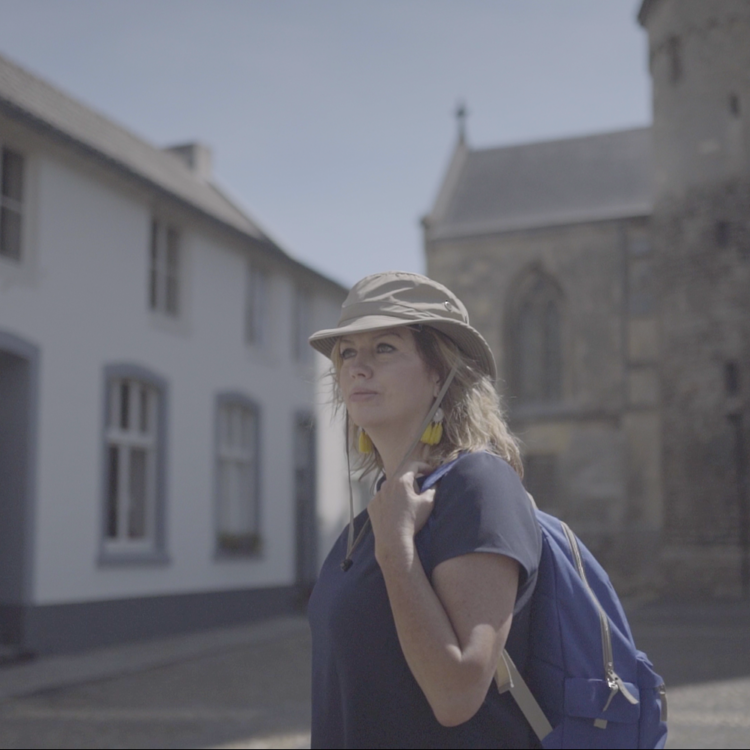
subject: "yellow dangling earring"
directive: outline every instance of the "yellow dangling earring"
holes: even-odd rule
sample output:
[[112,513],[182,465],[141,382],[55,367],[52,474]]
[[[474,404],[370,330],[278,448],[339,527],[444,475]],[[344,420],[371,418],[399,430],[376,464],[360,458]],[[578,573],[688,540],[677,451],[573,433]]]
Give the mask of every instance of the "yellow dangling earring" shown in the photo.
[[442,408],[438,408],[432,421],[425,430],[421,438],[421,442],[431,446],[437,445],[442,438],[443,432],[443,427],[442,422],[444,418],[444,414]]
[[374,446],[371,439],[364,430],[360,428],[358,435],[358,448],[359,452],[365,454],[373,452]]

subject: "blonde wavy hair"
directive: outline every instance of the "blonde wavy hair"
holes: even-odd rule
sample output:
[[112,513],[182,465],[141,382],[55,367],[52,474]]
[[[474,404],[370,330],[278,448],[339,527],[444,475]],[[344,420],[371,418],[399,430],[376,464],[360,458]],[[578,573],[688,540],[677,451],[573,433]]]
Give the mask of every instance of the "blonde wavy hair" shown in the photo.
[[[432,327],[407,325],[414,339],[418,353],[429,370],[437,373],[442,384],[453,367],[457,366],[457,372],[441,404],[444,414],[442,439],[437,445],[431,447],[428,462],[435,467],[457,457],[459,453],[484,450],[503,457],[522,478],[523,469],[518,441],[510,432],[504,417],[499,396],[489,377],[478,369],[474,361],[466,357],[449,337]],[[365,454],[358,452],[359,428],[347,417],[349,455],[354,457],[353,468],[361,471],[361,477],[384,467],[376,448]],[[331,355],[333,366],[332,377],[334,406],[345,409],[339,383],[339,377],[343,362],[337,340]]]

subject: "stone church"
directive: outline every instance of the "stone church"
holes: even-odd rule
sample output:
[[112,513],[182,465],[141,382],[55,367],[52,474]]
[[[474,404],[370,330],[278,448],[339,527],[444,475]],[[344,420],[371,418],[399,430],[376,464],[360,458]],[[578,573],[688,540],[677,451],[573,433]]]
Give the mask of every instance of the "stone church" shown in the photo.
[[750,387],[750,2],[743,0],[644,0],[637,18],[648,34],[653,93],[652,127],[508,147],[472,150],[461,133],[431,212],[423,219],[428,275],[448,285],[466,302],[471,318],[495,350],[510,424],[523,441],[527,486],[542,507],[568,520],[606,566],[623,593],[750,595],[750,485],[748,474]]

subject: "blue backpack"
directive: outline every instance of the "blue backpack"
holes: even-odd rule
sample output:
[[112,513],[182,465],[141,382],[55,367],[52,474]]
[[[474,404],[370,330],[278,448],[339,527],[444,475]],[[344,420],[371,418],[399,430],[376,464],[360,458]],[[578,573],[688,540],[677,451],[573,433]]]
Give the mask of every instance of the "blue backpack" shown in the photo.
[[[537,581],[531,604],[530,654],[523,677],[504,651],[498,666],[496,681],[500,692],[510,691],[544,748],[664,748],[667,735],[667,706],[665,685],[644,653],[637,650],[623,609],[606,572],[565,523],[535,508],[543,543]],[[449,471],[454,461],[440,467],[423,481],[422,490],[428,489]]]

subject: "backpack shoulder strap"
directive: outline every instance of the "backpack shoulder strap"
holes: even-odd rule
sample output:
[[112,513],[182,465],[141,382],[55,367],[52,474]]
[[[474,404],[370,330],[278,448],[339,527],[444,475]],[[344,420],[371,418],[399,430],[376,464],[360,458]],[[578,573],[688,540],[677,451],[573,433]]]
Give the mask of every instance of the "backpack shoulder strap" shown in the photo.
[[453,466],[462,456],[460,456],[455,459],[438,467],[424,479],[421,485],[421,489],[423,492],[432,487],[444,476],[448,473]]
[[500,657],[496,674],[496,683],[500,694],[510,690],[512,696],[541,743],[547,735],[552,732],[552,727],[534,696],[506,650],[503,650]]

